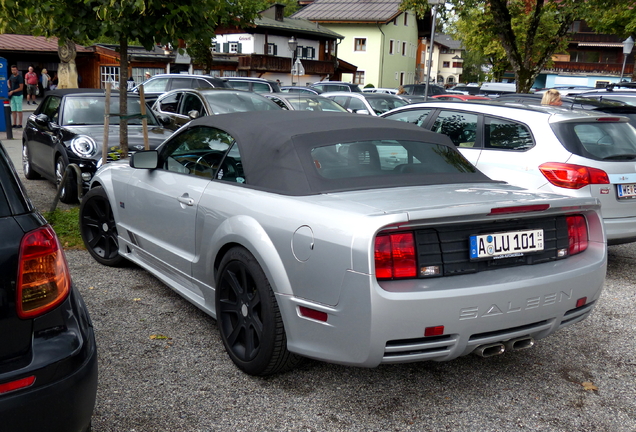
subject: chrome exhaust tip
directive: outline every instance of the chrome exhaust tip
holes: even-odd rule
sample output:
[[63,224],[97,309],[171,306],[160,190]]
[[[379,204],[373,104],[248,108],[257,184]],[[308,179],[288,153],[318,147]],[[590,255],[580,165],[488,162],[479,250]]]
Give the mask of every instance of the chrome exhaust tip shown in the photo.
[[518,338],[509,340],[505,342],[505,346],[507,350],[515,351],[522,350],[530,348],[534,346],[535,342],[533,338],[528,336]]
[[504,344],[500,343],[493,343],[479,346],[475,349],[473,353],[481,357],[485,358],[503,354],[506,348],[505,348]]

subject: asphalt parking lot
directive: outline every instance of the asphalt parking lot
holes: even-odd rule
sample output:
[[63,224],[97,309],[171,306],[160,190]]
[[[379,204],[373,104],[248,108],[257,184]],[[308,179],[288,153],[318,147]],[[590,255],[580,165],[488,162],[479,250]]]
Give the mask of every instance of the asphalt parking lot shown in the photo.
[[[362,369],[309,361],[295,371],[266,378],[253,378],[238,371],[225,353],[214,321],[144,271],[132,265],[117,270],[98,265],[86,251],[73,250],[66,252],[72,275],[90,310],[98,340],[100,379],[93,424],[94,432],[225,431],[573,431],[634,432],[636,428],[636,275],[636,244],[611,246],[605,293],[590,318],[538,342],[534,348],[487,359],[471,356],[444,363],[430,362]],[[56,189],[47,181],[23,180],[36,207],[48,211]],[[19,139],[4,142],[21,174]]]

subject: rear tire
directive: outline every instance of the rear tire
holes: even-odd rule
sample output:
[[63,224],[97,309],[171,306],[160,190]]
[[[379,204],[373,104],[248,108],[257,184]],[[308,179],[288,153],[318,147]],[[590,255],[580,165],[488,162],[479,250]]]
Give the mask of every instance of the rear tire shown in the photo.
[[102,187],[95,187],[86,194],[81,202],[79,218],[81,235],[87,249],[96,261],[104,265],[114,267],[121,266],[126,260],[119,254],[118,239],[118,235],[112,209],[106,193]]
[[216,302],[217,320],[224,345],[232,361],[247,374],[260,376],[283,372],[297,366],[303,358],[288,351],[285,331],[279,309],[272,289],[262,269],[252,254],[242,247],[236,247],[228,251],[221,262],[216,291]]
[[[73,172],[70,172],[62,186],[59,198],[61,202],[68,204],[73,204],[78,202],[78,196],[77,181]],[[55,175],[57,188],[60,188],[60,184],[63,178],[67,165],[63,160],[62,156],[58,156],[55,166]]]

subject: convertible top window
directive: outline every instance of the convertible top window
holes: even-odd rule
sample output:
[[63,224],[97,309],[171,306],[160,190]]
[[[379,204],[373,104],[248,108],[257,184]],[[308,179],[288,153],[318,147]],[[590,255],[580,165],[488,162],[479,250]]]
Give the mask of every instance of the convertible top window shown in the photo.
[[329,179],[358,177],[365,176],[397,176],[411,174],[434,174],[473,173],[477,170],[457,152],[447,146],[423,142],[390,140],[375,140],[344,143],[319,147],[312,149],[311,154],[316,168],[321,177]]

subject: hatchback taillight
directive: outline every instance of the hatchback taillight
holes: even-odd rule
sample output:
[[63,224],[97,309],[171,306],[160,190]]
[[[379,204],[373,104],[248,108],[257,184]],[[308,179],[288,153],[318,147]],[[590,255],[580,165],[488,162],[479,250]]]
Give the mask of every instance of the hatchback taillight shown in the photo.
[[607,173],[600,169],[571,164],[563,163],[548,162],[539,166],[539,169],[549,182],[556,186],[571,189],[579,189],[591,184],[609,184],[610,182]]
[[412,232],[385,234],[376,236],[374,254],[375,258],[376,278],[381,279],[412,278],[416,277],[417,269],[414,236]]
[[587,249],[588,245],[588,231],[586,221],[584,217],[580,215],[576,215],[574,216],[568,216],[567,218],[569,245],[568,254],[572,255],[580,253]]
[[47,225],[26,234],[21,241],[16,303],[18,316],[22,318],[32,318],[40,315],[52,309],[64,301],[70,290],[70,275],[63,251],[55,233],[51,227]]

